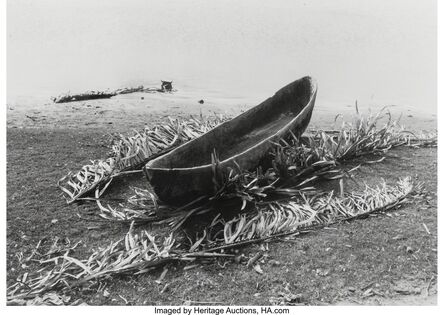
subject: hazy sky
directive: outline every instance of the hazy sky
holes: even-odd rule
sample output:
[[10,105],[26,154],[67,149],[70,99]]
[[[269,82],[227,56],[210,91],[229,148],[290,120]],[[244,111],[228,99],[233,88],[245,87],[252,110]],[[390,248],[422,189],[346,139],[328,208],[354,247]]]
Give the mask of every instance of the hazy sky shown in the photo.
[[49,0],[9,0],[7,16],[7,86],[10,98],[25,93],[50,92],[115,87],[143,83],[158,82],[160,78],[171,78],[183,88],[198,88],[213,93],[260,95],[268,95],[283,85],[306,74],[315,76],[319,83],[321,98],[333,102],[359,98],[385,102],[394,102],[436,109],[436,0],[406,0],[244,1],[153,1],[79,0],[71,1]]

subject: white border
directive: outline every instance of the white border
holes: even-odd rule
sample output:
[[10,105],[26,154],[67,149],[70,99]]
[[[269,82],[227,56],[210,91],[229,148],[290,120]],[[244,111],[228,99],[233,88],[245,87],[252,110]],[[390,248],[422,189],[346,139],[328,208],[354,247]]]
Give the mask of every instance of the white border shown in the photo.
[[[0,179],[1,191],[0,195],[1,201],[2,230],[1,248],[3,255],[1,262],[1,296],[3,312],[14,313],[20,313],[24,312],[35,313],[59,313],[60,311],[72,313],[82,312],[116,312],[121,311],[121,307],[101,307],[100,309],[91,307],[83,308],[79,308],[65,307],[61,309],[57,307],[6,307],[6,277],[5,273],[6,269],[6,5],[6,1],[1,1],[0,14],[0,32],[1,30],[0,53],[1,60],[0,69],[1,73],[0,96],[2,101],[0,108],[2,118],[0,135],[1,143],[1,151],[0,158],[1,170]],[[356,312],[370,314],[376,311],[379,313],[400,313],[405,314],[411,312],[424,312],[428,314],[434,314],[443,313],[442,303],[444,295],[442,292],[443,286],[441,285],[442,265],[443,256],[442,251],[444,248],[442,244],[443,238],[440,229],[443,225],[444,216],[442,213],[438,215],[438,228],[439,232],[438,253],[438,279],[438,307],[431,306],[419,307],[404,306],[400,307],[380,307],[374,308],[366,306],[354,307],[291,307],[291,314],[295,314],[305,312],[312,314],[324,313],[325,314],[342,314],[347,313],[351,314]],[[443,59],[444,49],[443,44],[444,40],[444,6],[443,1],[437,1],[438,5],[438,101],[437,112],[438,110],[438,127],[442,117],[443,111],[440,107],[443,103],[444,99],[444,76]],[[441,186],[443,155],[444,153],[441,144],[438,147],[438,213],[441,209],[442,199],[444,195],[444,189],[442,184]],[[147,314],[154,313],[154,307],[132,307],[131,312]],[[439,138],[441,141],[443,134],[443,128],[438,128]]]

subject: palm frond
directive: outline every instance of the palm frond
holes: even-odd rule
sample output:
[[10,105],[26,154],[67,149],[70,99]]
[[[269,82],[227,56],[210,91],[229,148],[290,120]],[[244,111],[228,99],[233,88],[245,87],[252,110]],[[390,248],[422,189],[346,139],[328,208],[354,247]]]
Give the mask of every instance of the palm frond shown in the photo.
[[88,164],[82,167],[80,171],[68,174],[58,181],[58,185],[65,194],[68,203],[72,203],[87,194],[93,192],[96,188],[104,185],[116,176],[120,176],[135,170],[141,169],[148,160],[156,157],[181,144],[197,137],[212,129],[227,119],[222,116],[203,121],[193,118],[188,120],[172,119],[171,117],[167,123],[155,126],[151,128],[146,128],[141,132],[137,132],[132,136],[117,135],[113,142],[111,157],[101,160],[95,160]]
[[[68,251],[64,254],[40,262],[44,267],[35,273],[19,277],[14,285],[8,288],[7,302],[23,299],[31,299],[50,291],[66,292],[91,281],[103,279],[113,275],[146,273],[163,264],[176,261],[192,261],[199,258],[210,258],[233,257],[233,255],[218,252],[224,249],[240,247],[253,243],[293,234],[308,228],[320,227],[370,214],[376,211],[387,211],[401,204],[415,188],[410,177],[398,181],[395,186],[382,185],[375,188],[368,187],[362,192],[354,192],[345,197],[338,197],[331,194],[313,197],[306,196],[302,194],[299,201],[275,202],[259,205],[252,211],[239,214],[229,221],[225,221],[217,217],[197,235],[196,241],[185,244],[177,244],[174,234],[170,234],[159,241],[145,229],[135,234],[133,223],[124,238],[96,251],[89,257],[83,260],[70,256]],[[216,234],[214,230],[223,232]]]

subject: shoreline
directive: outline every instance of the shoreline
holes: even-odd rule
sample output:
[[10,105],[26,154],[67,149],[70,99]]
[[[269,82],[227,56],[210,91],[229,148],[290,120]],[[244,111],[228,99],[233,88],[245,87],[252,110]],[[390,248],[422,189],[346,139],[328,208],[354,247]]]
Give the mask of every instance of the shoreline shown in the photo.
[[[200,104],[198,96],[182,93],[168,94],[133,93],[114,97],[110,99],[103,99],[64,103],[54,103],[50,101],[34,105],[27,103],[7,105],[7,128],[68,129],[105,129],[115,132],[128,132],[134,129],[139,130],[148,125],[152,125],[160,122],[168,117],[179,117],[184,118],[203,115],[205,117],[222,114],[222,115],[235,116],[260,103],[260,101],[235,98],[229,99],[214,98],[204,99],[204,104]],[[342,121],[350,122],[355,114],[355,104],[330,104],[317,99],[308,130],[339,128]],[[401,108],[397,106],[387,106],[394,120],[401,116],[401,125],[405,126],[405,129],[413,132],[426,130],[433,131],[437,129],[437,115],[423,112],[409,108]],[[371,113],[375,114],[385,106],[371,105],[358,105],[360,113],[368,113],[371,106]],[[335,118],[339,114],[339,119],[335,122]]]

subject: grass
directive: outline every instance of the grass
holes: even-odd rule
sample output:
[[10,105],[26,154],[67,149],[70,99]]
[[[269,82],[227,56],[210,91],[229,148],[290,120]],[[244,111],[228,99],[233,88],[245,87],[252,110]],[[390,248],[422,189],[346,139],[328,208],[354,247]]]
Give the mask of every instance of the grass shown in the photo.
[[[9,182],[9,174],[8,176],[8,180]],[[9,187],[9,183],[8,182],[8,187]],[[8,149],[8,151],[9,151],[9,150]],[[9,199],[8,198],[8,200],[9,200]],[[9,208],[9,207],[8,206],[8,208]],[[9,212],[8,211],[8,213],[9,213]]]

